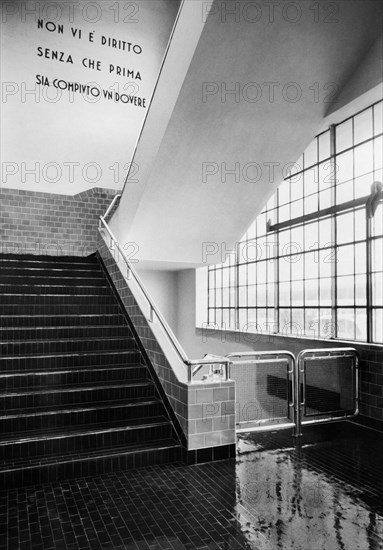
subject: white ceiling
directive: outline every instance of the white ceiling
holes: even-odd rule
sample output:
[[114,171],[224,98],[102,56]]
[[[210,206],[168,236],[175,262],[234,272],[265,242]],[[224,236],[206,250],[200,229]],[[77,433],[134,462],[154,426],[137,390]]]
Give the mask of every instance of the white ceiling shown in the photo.
[[[215,1],[212,13],[204,24],[201,17],[203,1],[186,1],[181,10],[181,14],[134,159],[139,167],[138,181],[128,183],[111,225],[121,242],[136,242],[139,247],[138,259],[151,265],[194,267],[202,264],[202,248],[204,242],[226,243],[228,249],[238,240],[281,180],[283,166],[296,160],[321,127],[325,116],[329,112],[328,93],[335,90],[336,99],[355,73],[381,32],[382,4],[374,1],[340,0],[331,4],[337,7],[333,22],[327,21],[323,4],[316,21],[314,15],[315,2],[304,0],[293,3],[302,7],[299,22],[293,23],[276,10],[273,23],[265,16],[256,24],[228,16],[224,22],[220,9],[225,2]],[[202,100],[202,83],[216,83],[217,89],[256,82],[263,95],[256,103],[228,96],[224,102],[219,92]],[[246,181],[242,170],[249,163],[257,163],[263,170],[258,182]],[[240,167],[240,180],[236,182],[233,175],[228,175],[226,183],[222,181],[222,163],[232,170],[237,162]],[[217,167],[219,172],[203,181],[202,172],[204,163],[210,163],[209,168]],[[275,99],[271,102],[268,92],[271,82],[275,83]],[[274,176],[270,178],[269,163],[277,163]],[[220,262],[220,252],[208,259],[212,263]],[[291,101],[296,90],[302,93],[298,101]],[[239,2],[227,1],[227,7],[234,7]],[[250,169],[247,173],[249,180],[255,173]]]

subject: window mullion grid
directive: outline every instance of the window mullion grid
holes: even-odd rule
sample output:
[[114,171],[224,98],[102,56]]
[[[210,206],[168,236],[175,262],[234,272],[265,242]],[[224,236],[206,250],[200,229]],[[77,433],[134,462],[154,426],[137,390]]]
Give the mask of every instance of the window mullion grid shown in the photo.
[[[333,335],[336,339],[338,337],[337,300],[337,260],[338,256],[337,237],[336,214],[331,217],[331,238],[334,249],[334,260],[331,264],[331,315],[333,331]],[[330,160],[332,172],[334,174],[333,181],[331,182],[332,198],[331,196],[332,205],[336,205],[336,172],[337,174],[336,165],[336,139],[335,126],[334,124],[330,126]]]
[[235,301],[236,299],[235,308],[235,321],[236,329],[240,331],[239,312],[239,250],[240,244],[237,242],[235,246],[236,251],[235,254],[235,271],[234,269],[235,275]]

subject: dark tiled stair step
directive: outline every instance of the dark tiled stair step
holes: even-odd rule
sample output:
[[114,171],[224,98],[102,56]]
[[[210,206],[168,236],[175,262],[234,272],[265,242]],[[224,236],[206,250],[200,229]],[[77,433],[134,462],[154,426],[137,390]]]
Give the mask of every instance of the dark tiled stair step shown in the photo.
[[25,275],[7,275],[0,274],[0,285],[28,286],[30,288],[38,287],[40,285],[65,286],[86,286],[91,287],[96,286],[105,286],[106,282],[104,277],[97,272],[97,276],[88,277],[88,275],[80,276],[82,275],[72,276],[68,275],[68,278],[62,275],[58,276],[53,276]]
[[92,315],[121,314],[121,311],[119,307],[116,303],[111,303],[109,304],[89,304],[83,305],[51,304],[25,305],[27,304],[15,305],[4,305],[1,309],[3,316],[27,316],[31,315],[38,316],[73,315]]
[[44,389],[32,390],[25,392],[18,392],[8,391],[0,393],[0,414],[4,415],[8,413],[12,414],[12,410],[29,409],[44,407],[51,407],[64,406],[72,404],[83,404],[92,403],[100,401],[108,401],[112,402],[124,399],[128,399],[149,397],[155,395],[155,386],[150,380],[146,379],[140,380],[132,380],[127,382],[116,384],[111,384],[99,383],[98,385],[86,386],[77,385],[65,388],[53,386],[45,390]]
[[102,351],[112,351],[134,349],[136,344],[133,338],[123,338],[105,338],[101,339],[97,338],[79,339],[50,340],[42,341],[32,341],[26,342],[22,341],[0,342],[0,356],[11,356],[35,354],[47,354],[68,352],[67,353]]
[[43,340],[83,338],[99,338],[122,337],[131,337],[131,333],[128,325],[111,325],[107,326],[103,325],[87,326],[50,327],[46,326],[41,327],[37,326],[30,328],[24,326],[22,327],[3,328],[1,331],[1,341],[24,340]]
[[33,433],[38,434],[42,432],[46,435],[51,435],[61,432],[63,428],[73,428],[73,426],[84,429],[86,425],[92,425],[98,428],[104,423],[123,424],[134,419],[141,419],[149,417],[164,416],[164,405],[158,398],[154,397],[141,398],[111,402],[101,402],[81,406],[77,404],[69,405],[64,408],[56,407],[37,408],[29,412],[24,410],[14,411],[10,414],[0,417],[0,431],[4,440],[12,434],[23,432],[29,434]]
[[37,277],[47,277],[52,278],[61,277],[65,278],[70,277],[79,278],[77,277],[104,278],[98,266],[94,264],[89,266],[86,264],[80,269],[76,269],[69,265],[57,266],[49,268],[43,265],[45,264],[37,265],[27,265],[24,263],[18,266],[5,265],[0,260],[0,272],[2,276],[13,276],[27,278],[27,279]]
[[111,290],[107,285],[103,286],[91,286],[86,284],[74,286],[67,286],[58,284],[56,285],[50,285],[48,284],[35,286],[25,285],[3,284],[0,283],[0,294],[30,294],[49,295],[56,294],[60,295],[67,294],[79,296],[82,295],[94,295],[94,294],[111,296]]
[[16,254],[6,253],[0,255],[0,262],[18,264],[22,264],[25,262],[29,262],[41,264],[41,263],[51,265],[54,267],[61,264],[73,266],[75,265],[81,267],[89,264],[99,266],[97,259],[94,255],[81,257],[82,256],[69,256],[47,255],[21,254]]
[[42,369],[53,369],[74,367],[116,365],[121,364],[124,360],[128,364],[139,363],[141,360],[141,353],[137,350],[118,350],[114,351],[101,351],[74,353],[58,353],[50,355],[42,354],[7,357],[0,357],[0,371],[5,372],[13,369],[18,370],[32,371]]
[[[51,327],[49,328],[72,326],[78,326],[123,325],[125,324],[125,319],[123,315],[119,313],[102,313],[82,314],[80,309],[78,313],[49,315],[8,315],[0,317],[0,327],[4,329],[10,327],[18,328],[21,327]],[[73,312],[79,308],[74,307],[71,311]]]
[[141,379],[146,379],[148,374],[146,365],[138,364],[109,366],[97,366],[91,365],[87,367],[45,371],[39,370],[35,372],[21,371],[2,371],[0,374],[0,391],[10,391],[31,390],[39,388],[47,389],[53,386],[59,386],[64,389],[68,386],[101,383],[107,382],[112,384],[117,381],[124,382],[128,380]]
[[0,296],[0,305],[50,305],[79,305],[77,306],[88,305],[103,304],[105,305],[110,304],[111,299],[110,295],[106,295],[97,293],[79,296],[71,294],[34,294],[30,293],[26,294],[18,294],[12,293],[6,294],[2,293]]
[[178,461],[182,459],[182,450],[178,442],[171,438],[167,438],[139,444],[85,451],[76,453],[70,452],[62,454],[60,458],[55,459],[51,457],[39,457],[28,460],[23,459],[10,461],[0,470],[0,483],[2,487],[7,488],[45,483],[65,479],[94,476],[112,472]]
[[23,437],[18,434],[0,442],[0,468],[5,468],[8,461],[21,458],[26,459],[41,456],[54,456],[59,457],[64,453],[100,449],[107,447],[138,444],[159,439],[167,439],[173,437],[173,429],[169,420],[164,417],[151,417],[143,419],[132,419],[116,426],[116,422],[106,423],[101,426],[81,428],[81,426],[74,428],[61,429],[58,434],[49,435],[45,434],[33,435],[29,432]]

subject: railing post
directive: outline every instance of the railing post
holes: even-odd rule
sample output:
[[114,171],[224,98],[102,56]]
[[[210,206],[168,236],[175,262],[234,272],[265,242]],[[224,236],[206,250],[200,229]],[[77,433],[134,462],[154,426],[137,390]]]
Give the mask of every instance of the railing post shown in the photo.
[[302,426],[302,411],[301,388],[301,366],[302,358],[300,353],[297,358],[295,362],[294,369],[294,380],[295,392],[294,399],[295,397],[294,408],[294,421],[295,425],[293,437],[300,438],[302,435],[301,424]]

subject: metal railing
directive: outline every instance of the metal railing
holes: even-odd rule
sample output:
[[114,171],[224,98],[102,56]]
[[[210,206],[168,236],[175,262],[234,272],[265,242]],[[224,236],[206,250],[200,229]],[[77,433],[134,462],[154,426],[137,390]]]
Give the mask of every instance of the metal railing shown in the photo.
[[[257,422],[256,426],[241,428],[236,431],[253,431],[265,429],[267,422],[269,429],[284,428],[294,426],[294,437],[302,437],[302,425],[324,422],[330,422],[353,417],[358,414],[358,352],[353,348],[333,348],[309,349],[301,351],[296,358],[293,353],[285,350],[277,351],[243,352],[230,353],[226,356],[231,360],[229,372],[229,377],[235,379],[231,372],[236,365],[250,365],[265,364],[276,365],[279,361],[288,362],[286,385],[291,378],[291,390],[287,395],[289,410],[293,409],[293,422],[288,422],[275,424],[272,417],[261,422]],[[320,410],[308,411],[307,392],[308,385],[307,362],[314,362],[317,369],[312,371],[318,377],[312,381],[311,390],[311,395],[314,399],[322,399]],[[338,363],[339,370],[334,372],[334,378],[327,376],[336,367],[330,364],[330,360],[350,360],[348,371],[344,371],[345,365]],[[334,395],[339,399],[338,406],[334,408],[331,403],[326,401],[327,395]],[[342,391],[346,396],[346,406],[342,407],[341,403]],[[322,362],[329,370],[320,372],[318,367]],[[327,389],[330,384],[336,388]],[[347,406],[352,402],[352,407]]]
[[[356,349],[348,347],[342,348],[333,348],[309,349],[301,351],[297,356],[296,365],[296,385],[298,393],[297,405],[296,430],[297,436],[301,435],[301,426],[308,424],[333,421],[356,416],[359,412],[358,405],[358,369],[359,357]],[[308,381],[306,362],[327,362],[332,359],[351,359],[351,398],[353,405],[352,409],[347,407],[343,409],[340,405],[336,410],[325,410],[308,413],[307,392]],[[339,395],[341,395],[341,381],[337,381],[339,386]],[[319,391],[323,389],[319,385],[315,388]],[[317,417],[310,420],[309,417]],[[326,377],[327,382],[330,380]]]
[[148,321],[153,323],[156,317],[163,330],[172,346],[181,360],[186,365],[187,371],[187,379],[189,383],[193,381],[194,376],[203,366],[207,365],[211,366],[210,372],[212,375],[213,365],[219,365],[224,368],[219,369],[221,373],[221,377],[225,380],[229,380],[229,366],[230,360],[225,357],[214,356],[210,355],[201,360],[190,360],[179,342],[150,295],[136,271],[127,259],[116,238],[109,226],[106,220],[117,200],[122,195],[116,195],[112,201],[104,215],[99,217],[99,231],[106,230],[110,238],[111,242],[110,250],[117,250],[125,264],[127,269],[126,278],[129,280],[132,276],[149,307],[149,316]]
[[[267,423],[269,423],[269,428],[271,427],[280,429],[295,426],[298,413],[296,405],[297,402],[296,395],[297,390],[295,382],[296,366],[296,358],[292,352],[285,350],[278,351],[264,351],[236,352],[226,355],[231,361],[229,371],[229,377],[236,379],[232,374],[234,368],[239,365],[266,365],[264,364],[275,365],[281,363],[288,366],[285,382],[287,411],[284,420],[290,418],[290,410],[292,411],[293,421],[280,422],[276,423],[274,418],[270,418],[256,421],[256,426],[251,426],[254,422],[250,423],[250,430],[260,430],[267,429]],[[242,428],[240,422],[238,422],[239,429],[236,431],[248,431],[249,425],[246,421],[246,427]],[[238,384],[236,384],[236,392],[238,392]],[[237,395],[237,403],[241,402]],[[289,383],[291,379],[291,392]],[[235,361],[236,357],[239,360]]]

